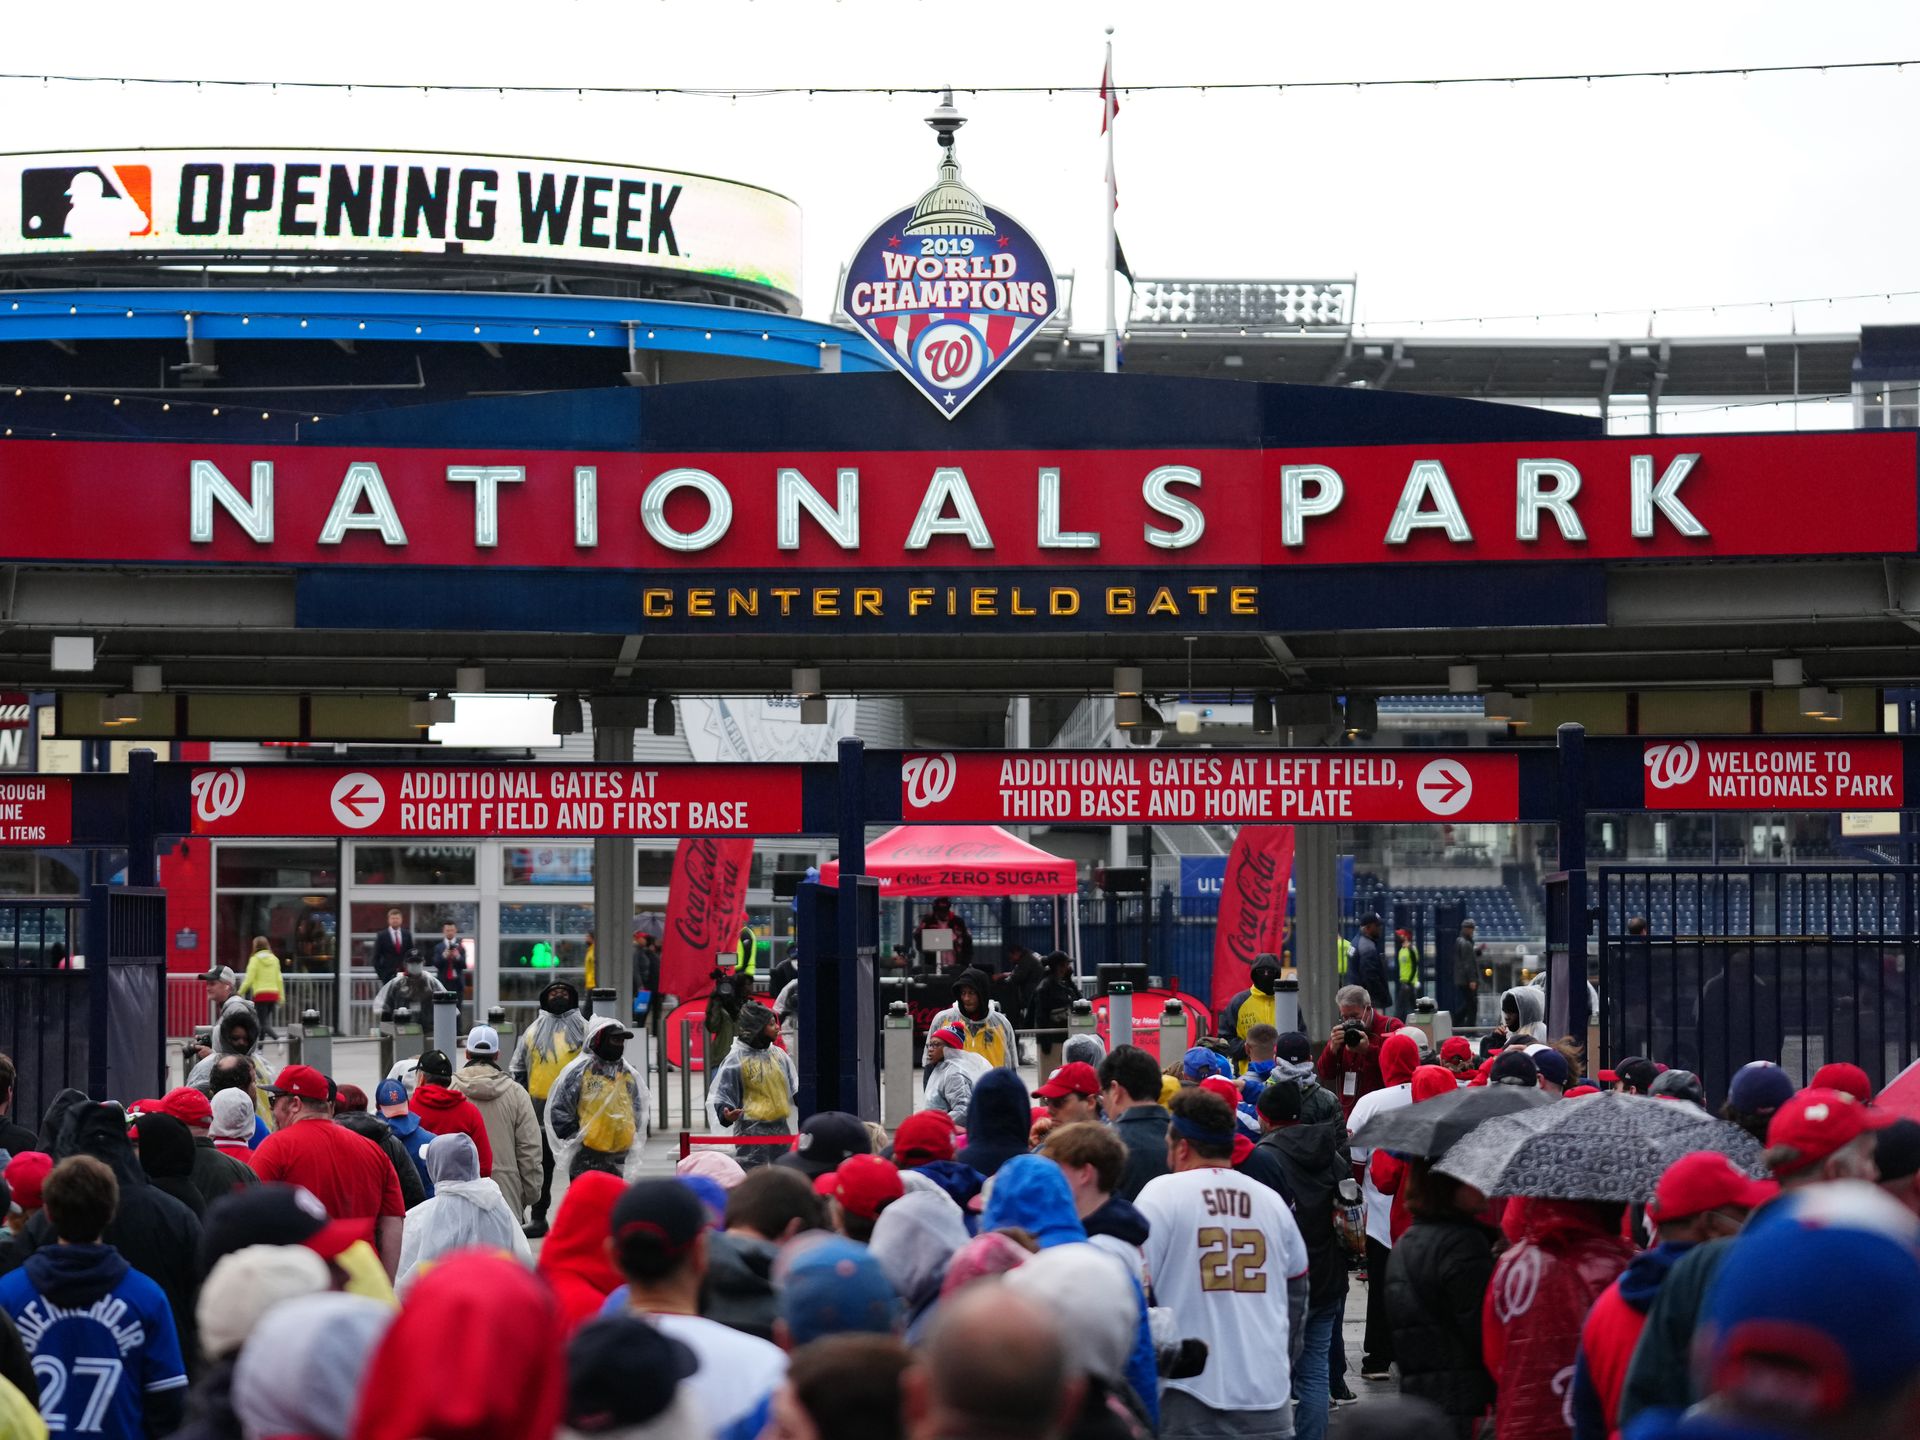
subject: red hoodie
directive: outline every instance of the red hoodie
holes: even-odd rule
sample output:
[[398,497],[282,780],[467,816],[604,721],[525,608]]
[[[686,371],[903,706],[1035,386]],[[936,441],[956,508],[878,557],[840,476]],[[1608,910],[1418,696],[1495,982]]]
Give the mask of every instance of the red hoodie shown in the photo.
[[1549,1440],[1572,1436],[1573,1380],[1582,1327],[1597,1298],[1619,1277],[1637,1252],[1618,1235],[1618,1206],[1535,1198],[1525,1208],[1523,1239],[1498,1261],[1484,1304],[1482,1342],[1486,1367],[1498,1383],[1497,1440]]
[[[1390,1231],[1393,1242],[1397,1243],[1413,1220],[1400,1187],[1408,1168],[1406,1161],[1383,1150],[1372,1151],[1369,1169],[1376,1190],[1393,1197],[1390,1215]],[[1414,1071],[1411,1083],[1412,1104],[1457,1092],[1458,1086],[1452,1073],[1441,1066],[1421,1065]]]
[[[549,1289],[521,1263],[492,1253],[471,1250],[454,1254],[426,1269],[411,1287],[399,1315],[382,1338],[363,1379],[351,1440],[551,1440],[563,1416],[567,1374],[563,1327]],[[500,1323],[474,1323],[481,1314],[500,1318]],[[433,1357],[424,1371],[423,1357]]]
[[479,1156],[479,1172],[482,1178],[490,1177],[493,1166],[493,1156],[482,1113],[464,1094],[424,1078],[410,1100],[409,1109],[418,1117],[423,1128],[437,1135],[464,1133],[472,1139]]
[[569,1184],[538,1257],[537,1269],[554,1293],[568,1334],[597,1315],[606,1296],[625,1281],[606,1254],[606,1242],[611,1232],[611,1211],[626,1187],[620,1178],[603,1172],[587,1171]]

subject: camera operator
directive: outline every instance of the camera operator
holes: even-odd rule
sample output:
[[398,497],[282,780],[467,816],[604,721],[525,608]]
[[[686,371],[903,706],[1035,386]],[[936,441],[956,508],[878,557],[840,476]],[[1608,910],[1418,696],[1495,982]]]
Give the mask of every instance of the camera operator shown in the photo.
[[1321,1084],[1339,1099],[1344,1117],[1350,1115],[1358,1098],[1383,1087],[1379,1049],[1386,1036],[1404,1027],[1401,1021],[1375,1008],[1368,990],[1355,984],[1341,988],[1335,996],[1340,1016],[1315,1066]]
[[708,973],[713,987],[707,1001],[704,1022],[706,1042],[704,1075],[710,1079],[716,1075],[721,1064],[732,1050],[741,1009],[751,996],[752,976],[742,974],[738,968],[716,967]]

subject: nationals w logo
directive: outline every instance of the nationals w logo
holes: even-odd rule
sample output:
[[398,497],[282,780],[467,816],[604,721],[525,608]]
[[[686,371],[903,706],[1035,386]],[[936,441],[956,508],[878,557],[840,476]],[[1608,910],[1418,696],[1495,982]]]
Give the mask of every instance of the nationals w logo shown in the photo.
[[1666,790],[1687,784],[1696,774],[1700,757],[1699,744],[1693,740],[1648,745],[1644,755],[1648,781],[1655,789]]
[[235,814],[240,807],[245,794],[245,775],[243,769],[201,771],[193,775],[189,786],[196,818],[203,823],[212,824]]
[[919,755],[906,760],[902,767],[903,793],[906,806],[915,809],[922,809],[945,801],[952,793],[957,777],[957,763],[951,751],[934,755]]

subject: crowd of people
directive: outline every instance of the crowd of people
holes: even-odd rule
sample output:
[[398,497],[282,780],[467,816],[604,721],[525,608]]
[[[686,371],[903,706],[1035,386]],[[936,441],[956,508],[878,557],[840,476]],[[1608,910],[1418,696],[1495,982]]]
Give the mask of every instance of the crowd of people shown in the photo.
[[[491,1026],[468,1032],[464,1066],[434,1051],[367,1094],[304,1065],[267,1068],[244,997],[229,995],[199,1082],[126,1103],[61,1091],[34,1130],[0,1123],[0,1437],[192,1435],[197,1440],[510,1440],[617,1435],[638,1440],[1057,1440],[1571,1437],[1575,1440],[1891,1440],[1920,1433],[1920,1126],[1881,1107],[1858,1066],[1827,1065],[1804,1087],[1770,1062],[1739,1070],[1716,1117],[1697,1077],[1633,1056],[1588,1077],[1574,1042],[1547,1043],[1526,995],[1503,996],[1503,1025],[1476,1044],[1405,1025],[1350,986],[1325,1037],[1276,1028],[1264,958],[1228,1036],[1167,1057],[1077,1034],[1030,1095],[1011,1038],[966,986],[929,1035],[923,1104],[891,1134],[848,1113],[816,1112],[788,1130],[795,1083],[773,1012],[749,1002],[708,1097],[722,1129],[677,1162],[642,1163],[650,1097],[622,1056],[623,1026],[582,1017],[560,983],[508,1058]],[[1363,1402],[1353,1402],[1344,1318],[1364,1304]]]

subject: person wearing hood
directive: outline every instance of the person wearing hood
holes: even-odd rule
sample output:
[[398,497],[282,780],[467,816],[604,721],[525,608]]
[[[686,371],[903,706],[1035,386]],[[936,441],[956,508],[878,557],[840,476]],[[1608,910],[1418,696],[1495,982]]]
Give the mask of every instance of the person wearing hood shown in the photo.
[[773,1341],[778,1301],[773,1269],[783,1247],[805,1232],[825,1231],[829,1220],[826,1200],[805,1177],[783,1166],[763,1166],[752,1172],[727,1194],[723,1229],[708,1231],[708,1266],[700,1288],[699,1315],[762,1340]]
[[956,1160],[991,1178],[1008,1160],[1027,1153],[1032,1107],[1025,1083],[1014,1070],[995,1070],[982,1077],[975,1086],[969,1110],[968,1144],[956,1154]]
[[[1368,1295],[1362,1374],[1367,1380],[1389,1379],[1392,1360],[1392,1334],[1385,1310],[1385,1275],[1393,1241],[1391,1231],[1392,1197],[1378,1189],[1368,1165],[1371,1151],[1353,1147],[1351,1156],[1364,1198]],[[1411,1036],[1396,1031],[1386,1036],[1377,1062],[1382,1086],[1363,1095],[1349,1114],[1348,1140],[1375,1116],[1412,1104],[1412,1077],[1419,1064],[1419,1049]]]
[[[335,1121],[380,1145],[392,1163],[408,1210],[434,1196],[424,1152],[433,1135],[412,1111],[404,1081],[389,1078],[378,1083],[375,1093],[378,1115],[364,1113],[356,1107],[336,1106]],[[340,1087],[343,1098],[350,1090],[358,1094],[358,1087]]]
[[964,1208],[983,1188],[985,1176],[955,1158],[955,1124],[949,1116],[935,1109],[916,1111],[895,1130],[890,1156],[905,1176],[917,1174],[924,1176]]
[[449,993],[438,977],[429,970],[420,955],[411,953],[405,959],[404,968],[381,986],[372,1001],[373,1013],[382,1023],[396,1020],[398,1009],[407,1009],[414,1022],[431,1027],[431,1008],[435,996]]
[[1333,1352],[1349,1286],[1345,1249],[1333,1222],[1342,1183],[1351,1179],[1351,1159],[1344,1135],[1334,1126],[1304,1122],[1302,1115],[1303,1091],[1297,1086],[1284,1083],[1263,1088],[1255,1107],[1264,1132],[1255,1150],[1271,1155],[1280,1167],[1309,1258],[1309,1294],[1301,1354],[1296,1373],[1296,1440],[1321,1440],[1327,1429]]
[[[117,1183],[116,1201],[105,1227],[104,1243],[114,1248],[131,1266],[160,1286],[172,1311],[175,1332],[188,1363],[197,1363],[198,1344],[195,1311],[199,1280],[195,1262],[201,1236],[199,1220],[187,1205],[150,1184],[130,1141],[124,1112],[116,1105],[91,1103],[77,1091],[78,1101],[64,1108],[59,1138],[51,1152],[56,1164],[75,1155],[87,1155],[106,1164]],[[55,1243],[56,1231],[45,1208],[15,1238],[15,1252],[22,1260]]]
[[990,1066],[1015,1070],[1018,1059],[1017,1038],[1013,1024],[991,1002],[991,981],[984,972],[966,968],[953,981],[954,1004],[934,1016],[929,1026],[930,1032],[957,1021],[964,1035],[963,1049],[984,1057]]
[[449,1257],[420,1276],[374,1351],[359,1391],[350,1440],[551,1440],[564,1412],[567,1376],[562,1325],[554,1300],[540,1280],[523,1265],[498,1255],[465,1254]]
[[473,1248],[506,1251],[530,1266],[533,1256],[517,1215],[510,1211],[497,1186],[480,1174],[477,1151],[466,1133],[452,1132],[435,1136],[427,1147],[429,1174],[434,1186],[434,1196],[408,1212],[395,1287],[403,1293],[418,1268],[458,1250]]
[[1439,1406],[1453,1440],[1471,1440],[1495,1396],[1495,1385],[1482,1354],[1482,1310],[1494,1268],[1494,1246],[1500,1237],[1479,1218],[1487,1202],[1479,1192],[1433,1170],[1430,1159],[1412,1159],[1402,1186],[1413,1221],[1392,1252],[1386,1275],[1386,1297],[1402,1394]]
[[268,1310],[295,1298],[326,1293],[332,1288],[329,1267],[316,1253],[297,1245],[256,1244],[223,1255],[208,1272],[200,1292],[197,1315],[205,1365],[187,1397],[185,1422],[176,1434],[179,1440],[235,1440],[242,1435],[241,1423],[233,1408],[233,1380],[239,1353]]
[[906,1340],[911,1344],[919,1342],[934,1312],[949,1259],[970,1240],[962,1212],[947,1196],[914,1190],[885,1208],[875,1226],[869,1248],[903,1302]]
[[1657,1243],[1634,1257],[1619,1278],[1597,1298],[1582,1326],[1572,1387],[1574,1440],[1609,1440],[1618,1434],[1620,1399],[1629,1365],[1651,1305],[1680,1257],[1702,1243],[1739,1233],[1750,1213],[1778,1193],[1775,1186],[1749,1178],[1723,1155],[1701,1150],[1674,1162],[1662,1175],[1646,1211]]
[[246,1440],[296,1436],[306,1440],[346,1440],[365,1376],[395,1315],[393,1308],[365,1297],[330,1292],[289,1299],[267,1311],[239,1354],[233,1377],[234,1408]]
[[598,1016],[588,1023],[585,1048],[554,1080],[546,1101],[545,1128],[558,1165],[565,1164],[569,1180],[591,1169],[632,1178],[638,1173],[642,1150],[650,1128],[650,1097],[641,1077],[624,1058],[624,1046],[633,1033],[609,1016]]
[[1498,1392],[1496,1440],[1551,1440],[1572,1435],[1572,1406],[1568,1392],[1580,1346],[1582,1326],[1594,1303],[1620,1276],[1637,1254],[1634,1246],[1622,1238],[1623,1204],[1551,1198],[1531,1200],[1525,1209],[1520,1240],[1497,1262],[1482,1308],[1482,1353]]
[[568,982],[556,981],[543,988],[539,1000],[539,1012],[518,1041],[510,1068],[512,1077],[528,1089],[540,1127],[542,1149],[540,1189],[532,1201],[528,1231],[530,1239],[545,1235],[555,1165],[553,1152],[544,1123],[546,1102],[554,1080],[575,1059],[585,1045],[586,1019],[580,1012],[578,990]]
[[1234,1061],[1244,1068],[1247,1062],[1246,1041],[1255,1025],[1274,1025],[1276,1010],[1275,992],[1282,975],[1282,966],[1277,955],[1262,952],[1255,957],[1251,967],[1248,987],[1232,996],[1220,1018],[1220,1034],[1232,1043]]
[[1047,1248],[1028,1262],[1008,1272],[1003,1283],[1009,1292],[1026,1297],[1056,1315],[1070,1366],[1086,1378],[1077,1412],[1066,1425],[1065,1440],[1134,1440],[1154,1434],[1154,1414],[1138,1393],[1131,1370],[1138,1334],[1128,1310],[1136,1304],[1137,1289],[1113,1258],[1084,1243]]
[[1533,1041],[1544,1043],[1548,1040],[1545,1020],[1545,991],[1532,985],[1521,985],[1505,991],[1501,999],[1502,1025],[1494,1033],[1503,1038],[1503,1044]]
[[492,1178],[518,1221],[537,1193],[541,1176],[541,1129],[529,1093],[510,1079],[500,1068],[500,1036],[491,1025],[476,1025],[468,1032],[465,1049],[467,1063],[453,1075],[453,1086],[479,1110],[494,1159]]
[[1069,954],[1056,950],[1047,955],[1042,963],[1043,973],[1028,998],[1023,1012],[1027,1026],[1037,1032],[1039,1074],[1048,1074],[1062,1063],[1059,1057],[1067,1037],[1073,1004],[1083,996],[1075,977],[1075,962]]
[[186,1084],[192,1088],[210,1091],[214,1065],[223,1056],[242,1056],[251,1068],[256,1091],[270,1085],[275,1073],[260,1052],[260,1024],[250,1004],[243,1010],[230,1010],[222,1014],[215,1032],[215,1045],[212,1051],[201,1059],[187,1076]]
[[494,1156],[485,1121],[477,1106],[453,1086],[453,1067],[451,1059],[443,1050],[429,1050],[420,1056],[417,1065],[419,1082],[410,1099],[409,1108],[425,1129],[435,1135],[462,1133],[473,1141],[479,1158],[481,1177],[490,1177],[494,1167]]
[[625,1186],[617,1176],[589,1171],[567,1186],[535,1265],[557,1299],[566,1333],[570,1334],[599,1314],[608,1297],[624,1283],[608,1252],[607,1241],[611,1231],[611,1213]]
[[[733,1044],[709,1085],[708,1103],[718,1125],[731,1128],[735,1136],[782,1136],[791,1134],[798,1077],[791,1056],[776,1044],[779,1023],[772,1010],[752,999],[740,1008]],[[736,1159],[745,1170],[767,1165],[777,1158],[778,1147],[769,1144],[736,1146]]]
[[1010,1159],[989,1181],[981,1224],[982,1231],[1021,1228],[1036,1237],[1042,1249],[1055,1245],[1085,1241],[1087,1236],[1076,1209],[1074,1194],[1060,1166],[1047,1157],[1023,1154]]
[[1258,1091],[1266,1085],[1289,1083],[1301,1092],[1300,1124],[1330,1124],[1342,1132],[1344,1139],[1345,1113],[1339,1099],[1321,1084],[1310,1037],[1300,1030],[1278,1035],[1275,1044],[1275,1059],[1263,1083],[1251,1086],[1243,1080],[1243,1095],[1257,1107]]
[[985,1057],[967,1048],[964,1026],[957,1021],[935,1025],[929,1032],[923,1055],[924,1079],[924,1109],[950,1116],[955,1128],[966,1128],[974,1089],[979,1080],[994,1068]]
[[204,1218],[206,1200],[192,1180],[194,1153],[192,1136],[185,1125],[170,1115],[156,1110],[142,1112],[131,1122],[136,1152],[151,1185],[185,1205],[197,1219]]
[[[194,1148],[190,1179],[205,1205],[210,1205],[236,1188],[257,1183],[250,1163],[221,1152],[211,1134],[213,1110],[208,1097],[196,1090],[183,1086],[170,1091],[160,1100],[158,1108],[181,1122],[188,1129]],[[245,1118],[250,1129],[251,1113],[249,1108]]]
[[244,1090],[229,1089],[215,1092],[210,1101],[209,1140],[220,1154],[245,1166],[252,1172],[254,1150],[251,1142],[257,1117],[252,1099]]
[[131,1440],[172,1432],[180,1422],[188,1386],[182,1343],[168,1298],[154,1280],[137,1269],[104,1237],[114,1219],[121,1189],[113,1169],[96,1157],[80,1154],[61,1159],[45,1182],[43,1212],[53,1241],[30,1255],[22,1266],[0,1278],[0,1303],[34,1360],[34,1374],[43,1381],[39,1404],[50,1430]]

